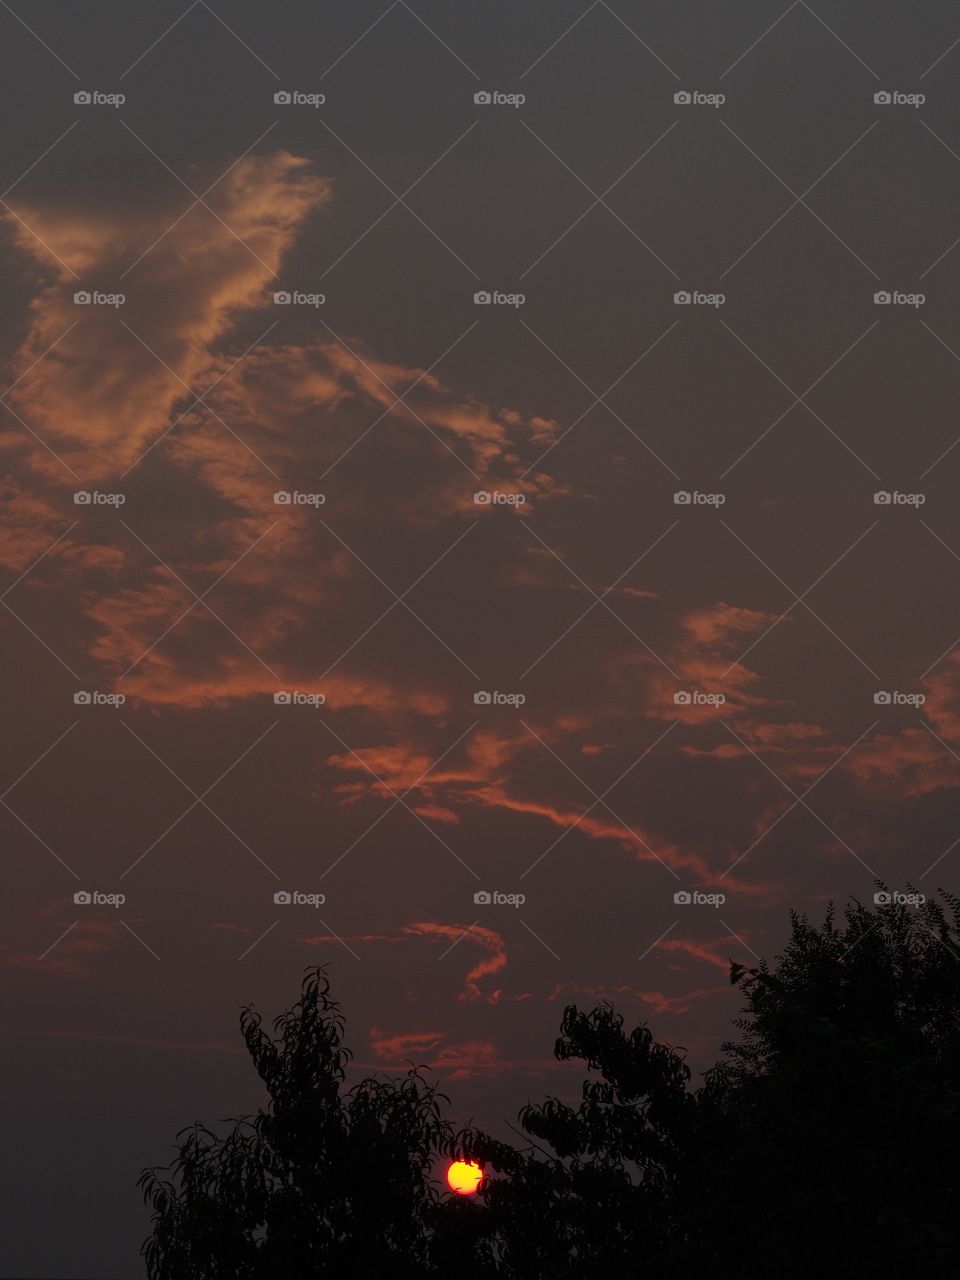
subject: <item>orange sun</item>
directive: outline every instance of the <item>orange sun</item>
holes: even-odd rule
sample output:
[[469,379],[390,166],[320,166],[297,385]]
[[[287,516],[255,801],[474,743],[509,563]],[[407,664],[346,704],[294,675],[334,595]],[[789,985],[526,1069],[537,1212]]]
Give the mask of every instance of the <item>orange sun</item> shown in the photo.
[[447,1180],[451,1189],[459,1195],[471,1195],[476,1193],[483,1176],[482,1171],[476,1162],[454,1161],[447,1170]]

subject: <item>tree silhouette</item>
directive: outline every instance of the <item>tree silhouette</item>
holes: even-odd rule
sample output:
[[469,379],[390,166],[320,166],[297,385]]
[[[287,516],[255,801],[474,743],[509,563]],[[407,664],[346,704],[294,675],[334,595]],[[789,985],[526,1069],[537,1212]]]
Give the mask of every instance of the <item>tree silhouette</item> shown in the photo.
[[[646,1025],[628,1032],[614,1008],[565,1009],[555,1057],[582,1062],[588,1071],[577,1107],[553,1097],[521,1108],[517,1146],[472,1127],[456,1132],[444,1112],[447,1099],[416,1068],[399,1078],[372,1076],[347,1089],[343,1018],[322,969],[307,970],[299,1001],[266,1032],[250,1007],[241,1014],[242,1035],[270,1099],[256,1116],[237,1119],[224,1137],[198,1124],[178,1135],[178,1155],[169,1169],[144,1171],[140,1182],[153,1211],[153,1234],[143,1247],[150,1280],[313,1280],[321,1276],[494,1277],[510,1280],[671,1275],[694,1266],[720,1278],[800,1277],[816,1269],[831,1276],[898,1275],[917,1266],[928,1276],[960,1276],[960,1193],[956,1171],[960,1092],[960,900],[942,893],[942,903],[848,905],[839,924],[831,906],[821,926],[792,912],[790,941],[773,966],[731,964],[731,979],[746,997],[738,1041],[724,1044],[722,1058],[695,1091],[681,1052],[656,1043]],[[450,1158],[475,1159],[488,1175],[476,1197],[455,1197],[442,1190],[443,1162]]]

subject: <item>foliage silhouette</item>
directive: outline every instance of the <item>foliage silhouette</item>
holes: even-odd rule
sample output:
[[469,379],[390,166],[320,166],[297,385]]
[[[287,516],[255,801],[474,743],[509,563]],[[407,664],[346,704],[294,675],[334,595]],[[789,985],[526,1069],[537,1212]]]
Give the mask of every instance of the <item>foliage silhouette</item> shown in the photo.
[[[269,1096],[268,1107],[219,1136],[198,1124],[178,1135],[178,1154],[169,1169],[144,1171],[140,1183],[153,1212],[153,1233],[143,1248],[150,1280],[304,1280],[327,1276],[538,1278],[664,1276],[695,1265],[728,1280],[805,1276],[815,1269],[837,1277],[901,1275],[908,1267],[941,1277],[960,1275],[960,1192],[956,1170],[960,1092],[960,900],[946,893],[918,907],[891,902],[872,910],[852,901],[839,924],[832,906],[820,926],[792,912],[790,940],[773,967],[731,964],[731,979],[746,997],[739,1035],[695,1091],[681,1053],[658,1043],[643,1024],[630,1032],[613,1008],[565,1009],[554,1056],[584,1062],[589,1072],[576,1107],[554,1096],[519,1111],[520,1147],[472,1127],[456,1131],[445,1115],[446,1097],[416,1068],[399,1078],[370,1077],[347,1089],[343,1018],[322,969],[307,970],[299,1002],[266,1033],[254,1009],[241,1014],[242,1035]],[[477,1159],[488,1175],[476,1197],[456,1197],[443,1190],[443,1166],[451,1158]]]

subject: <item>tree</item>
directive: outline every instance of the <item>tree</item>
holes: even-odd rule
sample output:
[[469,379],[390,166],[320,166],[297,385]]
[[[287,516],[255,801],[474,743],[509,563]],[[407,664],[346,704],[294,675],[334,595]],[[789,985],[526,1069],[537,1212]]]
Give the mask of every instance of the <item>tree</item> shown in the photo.
[[199,1124],[178,1134],[179,1152],[170,1168],[144,1171],[139,1182],[153,1211],[153,1234],[143,1248],[150,1280],[314,1280],[318,1275],[419,1277],[429,1274],[429,1224],[439,1196],[432,1175],[442,1141],[453,1135],[442,1115],[443,1095],[415,1069],[400,1078],[368,1078],[350,1090],[342,1088],[349,1052],[342,1044],[343,1018],[322,969],[309,969],[303,981],[300,1000],[274,1023],[275,1037],[266,1034],[259,1015],[249,1007],[240,1018],[245,1043],[269,1096],[269,1105],[254,1117],[239,1118],[222,1138]]
[[[554,1096],[519,1111],[519,1147],[472,1127],[455,1132],[444,1112],[445,1097],[417,1068],[398,1078],[370,1077],[347,1089],[342,1015],[321,969],[307,970],[299,1002],[266,1032],[252,1008],[240,1017],[244,1040],[269,1095],[268,1107],[219,1136],[199,1124],[182,1133],[172,1167],[143,1173],[140,1183],[153,1210],[153,1235],[144,1247],[150,1280],[314,1280],[325,1275],[577,1280],[638,1274],[656,1280],[695,1268],[723,1280],[802,1277],[817,1269],[831,1276],[898,1275],[913,1267],[937,1278],[960,1275],[960,1180],[955,1170],[960,1118],[960,899],[912,904],[887,896],[874,911],[853,901],[839,924],[831,906],[821,926],[792,912],[790,941],[773,965],[731,965],[731,979],[746,997],[738,1041],[723,1045],[723,1056],[695,1091],[681,1052],[656,1043],[645,1024],[628,1032],[614,1008],[565,1009],[555,1057],[584,1063],[589,1073],[575,1107]],[[441,1165],[448,1158],[476,1159],[488,1174],[477,1197],[454,1197],[442,1191]]]

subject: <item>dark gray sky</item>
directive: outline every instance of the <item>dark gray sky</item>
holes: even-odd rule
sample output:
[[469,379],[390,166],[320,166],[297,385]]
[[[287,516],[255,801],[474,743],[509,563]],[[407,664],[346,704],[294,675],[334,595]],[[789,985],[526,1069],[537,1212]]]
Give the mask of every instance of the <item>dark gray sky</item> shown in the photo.
[[[5,881],[0,926],[8,1127],[0,1163],[5,1212],[0,1275],[136,1277],[147,1223],[134,1184],[143,1164],[166,1162],[177,1128],[255,1109],[262,1099],[240,1046],[236,1015],[251,1000],[269,1017],[294,1001],[305,965],[328,962],[360,1071],[427,1062],[443,1079],[456,1115],[499,1130],[528,1098],[577,1088],[550,1056],[564,1003],[607,1000],[706,1067],[738,1011],[726,964],[778,950],[791,906],[820,915],[828,899],[954,884],[960,768],[960,447],[958,14],[948,3],[448,3],[63,5],[2,3],[3,252],[0,530]],[[322,907],[273,901],[279,891],[326,895]],[[479,891],[525,895],[521,907],[473,901]],[[523,295],[522,305],[476,305],[476,292]],[[326,95],[323,105],[273,102],[279,92]],[[123,104],[73,102],[75,93],[126,96]],[[725,896],[720,906],[674,901],[691,892]],[[74,902],[75,893],[125,896],[122,904]],[[325,301],[275,304],[277,291]],[[325,499],[276,504],[277,491]],[[475,103],[478,91],[526,101]]]

